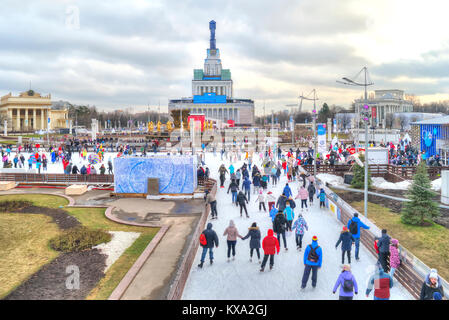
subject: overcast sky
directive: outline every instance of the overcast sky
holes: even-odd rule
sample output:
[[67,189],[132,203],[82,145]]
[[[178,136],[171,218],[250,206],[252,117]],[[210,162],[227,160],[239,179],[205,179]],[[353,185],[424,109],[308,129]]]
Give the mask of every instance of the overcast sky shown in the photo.
[[[257,114],[262,114],[265,101],[266,111],[286,109],[285,105],[297,103],[300,92],[307,94],[315,87],[317,91],[320,105],[324,102],[346,106],[362,95],[363,88],[346,86],[335,82],[342,77],[353,77],[366,65],[375,84],[370,89],[402,89],[417,96],[424,102],[449,99],[449,1],[443,0],[228,0],[113,0],[103,1],[81,0],[2,0],[0,15],[0,94],[17,93],[30,89],[45,94],[51,93],[53,100],[67,100],[73,103],[95,105],[100,109],[118,109],[133,108],[134,112],[146,110],[148,104],[154,107],[160,103],[162,111],[167,110],[168,99],[191,96],[191,83],[194,68],[202,68],[209,43],[208,22],[213,19],[217,23],[216,40],[224,68],[231,70],[235,97],[255,99]],[[311,102],[303,102],[306,109],[311,107]]]

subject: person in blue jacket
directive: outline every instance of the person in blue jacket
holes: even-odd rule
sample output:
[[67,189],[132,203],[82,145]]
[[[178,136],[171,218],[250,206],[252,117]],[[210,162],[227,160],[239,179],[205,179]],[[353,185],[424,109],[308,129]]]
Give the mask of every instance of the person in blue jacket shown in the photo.
[[348,264],[351,264],[351,252],[352,244],[355,240],[350,232],[346,226],[344,226],[339,238],[335,246],[337,250],[339,244],[341,243],[342,255],[342,265],[344,265],[345,256],[345,252],[347,254],[348,262]]
[[292,225],[294,217],[294,212],[292,208],[291,209],[290,204],[288,201],[286,204],[286,207],[283,212],[286,217],[287,221],[287,231],[292,231]]
[[247,196],[248,201],[250,201],[250,196],[251,180],[250,182],[249,178],[245,177],[243,182],[242,184],[242,188],[244,191],[246,198]]
[[229,173],[232,174],[234,173],[235,169],[233,165],[231,164],[228,169],[229,169]]
[[273,226],[274,229],[274,221],[275,217],[278,212],[278,208],[277,210],[275,206],[272,206],[272,208],[269,213],[270,216],[272,220]]
[[[347,227],[352,234],[353,237],[355,241],[355,255],[356,261],[360,261],[359,256],[360,236],[360,228],[369,229],[370,229],[370,227],[364,224],[358,217],[358,213],[354,213],[354,214],[353,218],[348,221]],[[351,229],[351,224],[353,221],[356,225],[357,223],[357,228],[353,227]],[[355,234],[354,231],[358,231]]]
[[326,196],[325,192],[323,188],[322,189],[321,187],[320,192],[317,198],[320,200],[320,208],[325,208],[325,202]]
[[283,190],[283,194],[288,198],[291,196],[293,196],[292,192],[287,182],[286,185]]
[[317,236],[313,236],[311,244],[307,246],[306,251],[305,249],[303,261],[305,266],[302,281],[301,289],[305,289],[310,275],[310,271],[312,271],[312,287],[315,288],[317,281],[317,273],[319,268],[321,268],[322,264],[323,255],[322,248],[318,245],[317,240],[318,242]]

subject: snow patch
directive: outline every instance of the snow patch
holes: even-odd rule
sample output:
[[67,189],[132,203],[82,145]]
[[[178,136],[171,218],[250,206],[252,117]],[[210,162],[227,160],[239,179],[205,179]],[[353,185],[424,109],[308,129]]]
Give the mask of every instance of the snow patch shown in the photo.
[[328,183],[331,185],[337,186],[341,186],[344,185],[344,178],[339,176],[333,175],[332,174],[320,173],[321,174],[317,174],[317,178],[323,182],[324,183]]
[[435,191],[440,191],[441,189],[442,182],[442,178],[439,178],[431,182],[432,187],[430,188]]
[[112,239],[107,243],[103,243],[93,247],[100,250],[103,254],[107,255],[105,272],[114,264],[127,248],[131,246],[134,242],[141,234],[136,232],[112,231],[108,231],[112,235]]
[[411,181],[409,180],[405,180],[400,182],[394,183],[386,181],[383,177],[372,177],[372,185],[377,188],[381,189],[402,190],[407,190],[410,185],[411,185]]

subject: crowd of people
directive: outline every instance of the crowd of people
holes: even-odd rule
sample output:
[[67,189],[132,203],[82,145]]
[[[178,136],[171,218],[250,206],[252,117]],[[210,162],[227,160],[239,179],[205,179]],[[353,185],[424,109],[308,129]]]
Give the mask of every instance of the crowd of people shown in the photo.
[[[259,272],[264,272],[267,265],[271,271],[274,267],[275,255],[279,254],[282,247],[288,252],[286,233],[294,233],[297,252],[303,252],[303,234],[314,231],[307,223],[305,215],[314,204],[315,197],[321,210],[326,210],[326,192],[317,183],[301,166],[301,151],[296,157],[290,149],[275,160],[271,153],[263,160],[260,168],[254,164],[251,153],[245,153],[244,165],[236,168],[232,160],[229,168],[222,164],[218,169],[219,185],[217,192],[227,192],[233,205],[239,208],[240,217],[251,218],[247,206],[253,196],[258,204],[259,212],[267,212],[266,218],[271,220],[271,228],[266,231],[266,236],[262,236],[262,232],[256,222],[251,223],[246,234],[240,233],[232,219],[222,233],[226,238],[228,262],[234,260],[236,255],[237,240],[249,240],[249,261],[253,262],[254,252],[260,265]],[[332,290],[335,295],[338,289],[339,300],[351,300],[358,294],[360,286],[351,271],[352,248],[355,247],[355,261],[359,260],[361,229],[370,229],[355,213],[337,236],[336,248],[341,247],[341,271]],[[374,247],[378,253],[375,271],[369,279],[365,294],[368,298],[372,291],[375,300],[389,300],[395,272],[402,262],[397,239],[390,239],[386,230],[382,230],[382,234],[375,238]],[[311,243],[306,245],[302,260],[304,266],[300,289],[305,289],[311,274],[311,284],[314,289],[317,285],[318,274],[323,262],[324,250],[319,244],[318,236],[313,236]],[[213,249],[219,246],[219,238],[210,221],[200,237],[202,249],[201,259],[198,267],[203,268],[208,250],[211,266],[214,260]],[[432,269],[422,285],[421,299],[440,299],[445,296],[436,270]],[[212,219],[218,218],[216,197],[206,192],[206,205],[210,206]],[[271,188],[280,183],[281,177],[287,177],[287,182],[279,196],[275,197]],[[295,194],[292,189],[296,184],[299,190]],[[225,183],[229,175],[230,181],[226,190]],[[301,207],[295,203],[297,199],[301,200]],[[233,154],[229,156],[233,160]]]

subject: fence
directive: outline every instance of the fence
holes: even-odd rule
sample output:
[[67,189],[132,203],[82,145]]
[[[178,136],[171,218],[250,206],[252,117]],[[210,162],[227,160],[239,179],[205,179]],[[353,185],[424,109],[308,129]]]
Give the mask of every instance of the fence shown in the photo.
[[[208,216],[209,211],[207,207],[206,207],[203,212],[201,217],[193,234],[188,248],[185,254],[182,262],[167,297],[168,300],[180,300],[182,296],[184,288],[196,255],[199,245],[199,237],[205,227]],[[209,182],[213,182],[213,184],[207,183],[211,188],[209,189],[211,194],[215,195],[217,191],[217,182],[213,179],[209,179]]]
[[22,183],[50,183],[69,184],[78,183],[101,184],[110,184],[114,183],[114,175],[98,175],[91,174],[87,175],[75,174],[52,174],[40,173],[42,174],[34,173],[0,173],[0,181],[12,181]]
[[[419,299],[422,285],[426,275],[430,273],[430,268],[415,256],[407,249],[399,244],[399,250],[402,263],[396,271],[394,275],[401,285],[409,291],[414,298]],[[359,213],[359,217],[361,221],[371,228],[368,230],[361,229],[361,242],[368,250],[372,254],[377,258],[377,254],[374,248],[375,235],[381,236],[381,230],[373,223],[353,208],[330,189],[325,186],[318,180],[318,182],[322,184],[327,196],[327,205],[335,215],[336,219],[341,221],[345,225],[347,225],[348,221],[352,218],[354,213]],[[446,298],[449,298],[449,286],[448,282],[440,277],[443,285]]]
[[[384,164],[378,165],[372,164],[368,166],[372,177],[383,177],[387,180],[391,182],[399,182],[404,180],[412,179],[417,170],[417,166],[408,166],[404,167],[393,165],[388,164]],[[323,165],[317,165],[317,173],[324,173],[333,174],[341,176],[344,176],[345,173],[352,171],[352,165],[348,165],[344,164],[340,165],[332,165],[327,164]],[[435,167],[427,167],[430,180],[435,180],[441,176],[441,170],[449,170],[449,166],[439,166]],[[309,172],[313,172],[313,165],[304,165],[303,168]]]

